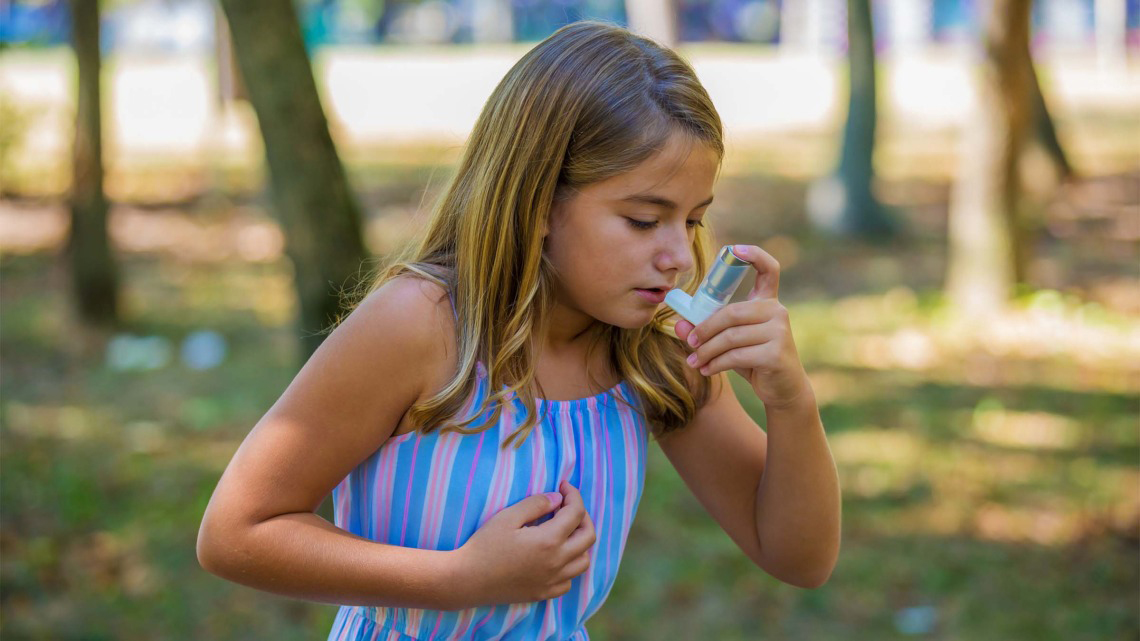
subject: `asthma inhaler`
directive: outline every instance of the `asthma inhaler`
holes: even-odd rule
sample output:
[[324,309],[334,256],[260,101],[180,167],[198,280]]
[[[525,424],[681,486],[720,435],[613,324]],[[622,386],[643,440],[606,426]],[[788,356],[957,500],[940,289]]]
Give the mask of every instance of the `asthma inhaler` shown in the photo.
[[673,289],[668,292],[664,302],[695,326],[701,323],[719,309],[726,305],[743,279],[747,269],[752,264],[737,257],[732,251],[732,245],[726,245],[720,251],[707,275],[693,297],[679,289]]

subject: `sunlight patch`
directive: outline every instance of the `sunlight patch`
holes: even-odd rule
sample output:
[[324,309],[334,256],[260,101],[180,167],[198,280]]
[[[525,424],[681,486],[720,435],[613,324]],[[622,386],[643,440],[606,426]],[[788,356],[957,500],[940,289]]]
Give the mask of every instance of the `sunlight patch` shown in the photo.
[[1020,412],[1007,410],[999,406],[989,406],[983,402],[976,409],[971,426],[971,433],[980,440],[999,446],[1049,450],[1060,450],[1071,449],[1078,446],[1081,440],[1081,426],[1073,419],[1045,412]]

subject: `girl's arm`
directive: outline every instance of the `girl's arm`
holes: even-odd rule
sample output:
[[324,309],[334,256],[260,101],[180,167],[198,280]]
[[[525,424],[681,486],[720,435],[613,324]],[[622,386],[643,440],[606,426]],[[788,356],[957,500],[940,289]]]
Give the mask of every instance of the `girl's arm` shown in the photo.
[[840,497],[838,476],[813,399],[804,398],[801,409],[767,407],[768,434],[756,424],[742,407],[724,372],[711,376],[712,396],[687,426],[657,439],[663,452],[701,504],[751,561],[774,577],[797,587],[816,588],[826,583],[837,561],[840,536]]
[[[198,538],[198,558],[204,569],[234,582],[291,597],[337,604],[455,610],[491,604],[530,602],[558,597],[569,592],[572,580],[588,569],[596,534],[580,494],[566,482],[555,492],[530,496],[493,514],[457,551],[437,551],[382,544],[349,534],[313,513],[333,487],[392,434],[405,412],[428,386],[447,350],[452,315],[442,288],[422,280],[407,278],[392,281],[370,296],[327,338],[280,398],[245,439],[222,476],[204,515]],[[553,518],[537,526],[526,525],[557,509]]]
[[[837,562],[841,535],[841,496],[837,470],[829,449],[813,390],[795,349],[788,312],[778,301],[779,263],[757,246],[735,245],[733,253],[757,267],[757,280],[746,301],[726,305],[696,327],[687,321],[677,322],[676,335],[695,349],[689,362],[695,371],[712,379],[714,395],[687,427],[660,441],[661,447],[701,503],[756,564],[781,580],[802,587],[818,587],[827,581]],[[731,369],[748,382],[766,409],[767,434],[742,409],[724,374]]]
[[[198,549],[200,563],[207,571],[234,582],[289,597],[340,605],[355,605],[453,610],[470,606],[459,601],[460,595],[455,589],[453,553],[380,544],[348,533],[311,512],[297,512],[274,517],[226,532],[211,533],[208,528],[220,526],[203,522]],[[227,538],[225,542],[214,542],[211,537]]]
[[826,582],[837,561],[840,545],[841,515],[841,495],[837,469],[827,442],[813,389],[805,377],[805,392],[785,406],[765,405],[769,455],[755,498],[757,528],[769,572],[777,576],[792,573],[802,568],[819,568],[809,576],[805,587],[817,587]]
[[446,609],[467,607],[456,600],[454,553],[384,545],[354,536],[314,514],[331,489],[393,433],[402,416],[423,390],[433,362],[445,355],[439,336],[440,306],[426,294],[443,291],[418,279],[396,279],[369,296],[321,345],[275,404],[247,436],[226,469],[206,509],[199,533],[196,553],[205,570],[241,584],[287,596],[330,603]]

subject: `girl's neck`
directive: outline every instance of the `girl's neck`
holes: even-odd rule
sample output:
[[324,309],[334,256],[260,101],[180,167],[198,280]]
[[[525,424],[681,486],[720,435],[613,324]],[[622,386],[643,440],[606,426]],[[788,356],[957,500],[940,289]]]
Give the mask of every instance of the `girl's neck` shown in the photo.
[[589,348],[592,341],[596,339],[603,328],[603,324],[595,320],[583,329],[557,331],[548,331],[545,336],[535,336],[531,343],[532,353],[536,359],[550,357],[556,360],[562,360],[566,358],[584,357]]
[[591,341],[603,328],[604,324],[579,310],[570,308],[558,300],[556,295],[556,300],[548,313],[544,331],[540,330],[532,343],[535,354],[563,355],[578,352],[584,354]]

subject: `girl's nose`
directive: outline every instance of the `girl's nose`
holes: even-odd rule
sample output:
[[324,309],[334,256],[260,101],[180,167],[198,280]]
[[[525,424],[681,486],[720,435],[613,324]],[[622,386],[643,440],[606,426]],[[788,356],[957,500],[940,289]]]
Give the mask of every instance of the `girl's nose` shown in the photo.
[[691,269],[694,263],[690,241],[686,233],[678,238],[670,238],[666,246],[658,252],[657,265],[658,269],[663,272],[674,271],[678,273],[683,273]]

